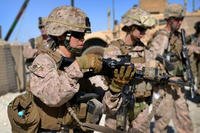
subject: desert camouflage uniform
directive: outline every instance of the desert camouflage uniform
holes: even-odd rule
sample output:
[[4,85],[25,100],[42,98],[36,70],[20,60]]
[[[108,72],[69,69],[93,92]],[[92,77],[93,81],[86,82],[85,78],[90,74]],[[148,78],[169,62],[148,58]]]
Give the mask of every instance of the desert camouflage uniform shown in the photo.
[[49,106],[56,107],[57,105],[57,107],[69,101],[78,90],[79,86],[79,84],[77,84],[77,79],[81,78],[83,75],[77,63],[76,62],[72,63],[69,67],[64,68],[64,71],[60,71],[58,74],[56,63],[53,59],[46,54],[39,54],[34,61],[30,69],[32,73],[31,74],[31,78],[30,87],[31,85],[30,91],[43,102]]
[[[158,98],[160,96],[164,96],[164,97],[159,106],[155,115],[155,127],[154,131],[155,133],[166,132],[170,119],[172,119],[177,132],[182,133],[189,133],[193,131],[191,119],[190,119],[188,106],[186,102],[184,91],[184,89],[179,87],[180,86],[172,85],[168,85],[164,86],[162,86],[154,87],[158,89],[159,90],[155,90],[155,95],[154,100]],[[155,59],[155,58],[158,54],[160,55],[164,55],[164,53],[172,52],[175,56],[170,58],[170,61],[174,64],[175,68],[174,70],[169,72],[172,75],[180,78],[183,79],[183,70],[180,52],[181,54],[181,44],[182,46],[180,33],[178,31],[174,33],[170,33],[164,29],[161,30],[157,32],[156,32],[153,38],[150,43],[150,50],[151,56],[148,56],[151,58]],[[180,8],[179,4],[176,8],[178,11]]]
[[[135,128],[140,129],[142,125],[146,118],[148,113],[148,103],[145,102],[149,100],[148,98],[151,94],[151,86],[150,84],[145,82],[146,81],[138,81],[134,84],[135,86],[135,94],[134,94],[136,98],[135,105],[135,111],[139,111],[135,114],[140,114],[139,115],[137,119],[135,115],[136,120],[132,121],[132,126]],[[126,44],[123,44],[119,47],[115,46],[115,44],[110,44],[110,45],[105,51],[105,56],[107,57],[111,55],[113,55],[117,53],[127,54],[131,55],[131,57],[135,66],[139,69],[140,69],[145,66],[145,55],[144,57],[145,48],[144,44],[141,42],[140,41],[141,45],[135,47],[133,46],[126,46]],[[116,124],[116,120],[111,118],[115,116],[115,114],[119,107],[122,99],[120,98],[120,94],[113,95],[110,91],[107,91],[105,95],[103,100],[106,110],[110,110],[108,114],[107,112],[106,126],[111,127],[115,129]],[[117,40],[121,42],[123,41],[121,40]],[[122,49],[124,50],[126,51],[122,51]],[[137,60],[138,62],[135,61]],[[139,101],[136,100],[138,99]],[[111,116],[108,115],[110,114]]]
[[[148,122],[148,106],[149,98],[151,94],[151,86],[148,82],[142,81],[134,81],[134,86],[135,90],[134,94],[135,100],[134,115],[130,116],[130,121],[128,121],[127,130],[131,128],[138,130],[136,131],[145,132],[149,132],[149,125],[145,125],[148,127],[146,128],[143,127],[147,120]],[[128,45],[122,40],[118,40],[116,41],[112,41],[110,45],[105,49],[104,54],[104,58],[112,58],[117,59],[117,55],[130,55],[131,57],[131,62],[134,63],[134,64],[136,68],[141,70],[145,65],[145,52],[148,48],[139,40],[138,40],[134,42],[136,44]],[[107,91],[104,96],[103,101],[104,107],[106,111],[106,126],[116,129],[116,114],[122,102],[121,96],[120,93],[112,93],[112,91]],[[146,25],[150,25],[153,26],[147,22],[151,23],[153,19],[144,11],[138,8],[134,9],[132,9],[128,11],[124,18],[128,18],[129,19],[124,19],[126,26],[125,24],[124,28],[128,28],[128,26],[135,25],[133,24],[141,26],[141,23],[143,23],[143,19],[147,20],[145,25],[144,23],[144,28]],[[133,23],[135,21],[129,22],[130,17],[131,18],[135,18],[134,17],[136,18],[132,20],[138,20],[137,22]],[[133,15],[135,11],[136,12],[134,16],[129,16],[129,14],[133,13]],[[130,112],[131,115],[134,112]]]
[[190,60],[191,66],[195,80],[195,83],[198,90],[197,92],[200,94],[200,80],[199,82],[200,78],[199,80],[200,72],[200,30],[199,32],[200,28],[200,22],[198,22],[200,21],[196,22],[194,27],[196,31],[197,32],[193,34],[188,36],[187,39],[187,44],[190,45],[187,47],[193,47],[193,50],[190,50],[190,48],[189,49]]
[[[51,38],[44,46],[41,50],[40,54],[36,57],[29,69],[31,73],[30,76],[30,89],[28,89],[26,94],[19,97],[15,98],[15,100],[9,104],[8,111],[9,117],[11,124],[13,132],[21,133],[31,132],[35,133],[40,132],[71,132],[79,133],[83,132],[77,122],[75,121],[73,116],[75,116],[82,121],[92,122],[94,123],[98,121],[99,113],[97,112],[102,112],[102,104],[94,98],[90,99],[85,102],[77,102],[82,98],[74,96],[80,89],[80,85],[78,80],[84,76],[81,70],[86,69],[95,68],[91,66],[97,65],[97,69],[102,65],[98,63],[96,57],[93,61],[92,58],[96,55],[93,55],[89,58],[85,55],[84,57],[65,57],[65,56],[58,47],[58,46],[62,45]],[[88,28],[87,21],[90,22],[86,15],[82,10],[69,6],[62,6],[54,9],[47,18],[46,29],[48,35],[59,37],[63,35],[68,31],[72,32],[85,33]],[[92,113],[87,113],[87,104],[91,103],[95,107]],[[23,114],[18,113],[22,110],[25,113]],[[70,20],[71,23],[66,22],[66,20]],[[95,116],[91,114],[95,111]],[[98,109],[96,108],[99,103]],[[89,63],[87,64],[85,62]]]

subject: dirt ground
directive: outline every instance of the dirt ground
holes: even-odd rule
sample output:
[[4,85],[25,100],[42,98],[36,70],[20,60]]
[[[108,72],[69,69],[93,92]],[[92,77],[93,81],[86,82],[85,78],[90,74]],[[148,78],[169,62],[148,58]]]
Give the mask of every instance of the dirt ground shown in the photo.
[[[1,133],[11,133],[11,129],[9,121],[7,115],[7,106],[11,100],[15,97],[21,93],[7,93],[6,95],[0,96],[0,127]],[[199,105],[195,103],[200,103],[200,95],[194,99],[189,99],[188,102],[190,113],[190,114],[193,124],[194,129],[194,133],[200,133],[200,104]],[[176,133],[175,129],[173,128],[173,124],[171,121],[168,129],[168,133]],[[151,127],[153,127],[153,122],[152,120]]]

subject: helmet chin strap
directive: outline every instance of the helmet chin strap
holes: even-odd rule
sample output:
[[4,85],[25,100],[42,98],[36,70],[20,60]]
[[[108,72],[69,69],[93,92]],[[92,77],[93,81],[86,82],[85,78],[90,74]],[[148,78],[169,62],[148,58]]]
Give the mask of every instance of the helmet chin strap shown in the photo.
[[64,41],[64,45],[67,49],[68,50],[72,53],[73,56],[77,56],[81,55],[82,49],[79,49],[71,47],[69,41],[70,43],[71,33],[67,33],[66,38]]

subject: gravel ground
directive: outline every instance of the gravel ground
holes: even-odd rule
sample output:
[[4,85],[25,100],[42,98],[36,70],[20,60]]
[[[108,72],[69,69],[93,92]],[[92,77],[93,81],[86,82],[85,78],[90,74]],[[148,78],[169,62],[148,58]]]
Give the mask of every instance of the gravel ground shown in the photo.
[[[5,95],[0,96],[0,127],[1,133],[11,133],[11,129],[7,114],[7,106],[9,103],[11,101],[18,95],[21,93],[8,93]],[[190,111],[190,115],[193,123],[194,129],[194,133],[200,133],[200,106],[199,108],[195,102],[197,101],[195,101],[191,102],[193,101],[188,100],[188,103]],[[170,122],[170,127],[168,133],[174,133],[175,131],[172,126],[173,126],[173,123]],[[197,102],[198,100],[199,102],[200,97],[199,95]],[[152,124],[154,123],[150,123]],[[152,126],[154,125],[150,125]]]

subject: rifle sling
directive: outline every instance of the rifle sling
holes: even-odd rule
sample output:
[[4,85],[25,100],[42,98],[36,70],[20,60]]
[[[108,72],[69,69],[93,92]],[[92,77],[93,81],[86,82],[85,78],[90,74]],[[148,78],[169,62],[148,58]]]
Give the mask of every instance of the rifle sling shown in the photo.
[[68,107],[67,109],[70,114],[79,125],[83,128],[94,131],[99,131],[105,133],[127,133],[125,132],[119,131],[106,127],[95,124],[88,123],[84,123],[80,121],[77,117],[75,113],[71,107]]
[[112,129],[107,127],[101,126],[96,124],[86,123],[82,123],[82,125],[81,126],[89,130],[95,131],[99,131],[105,133],[127,133],[122,131]]

